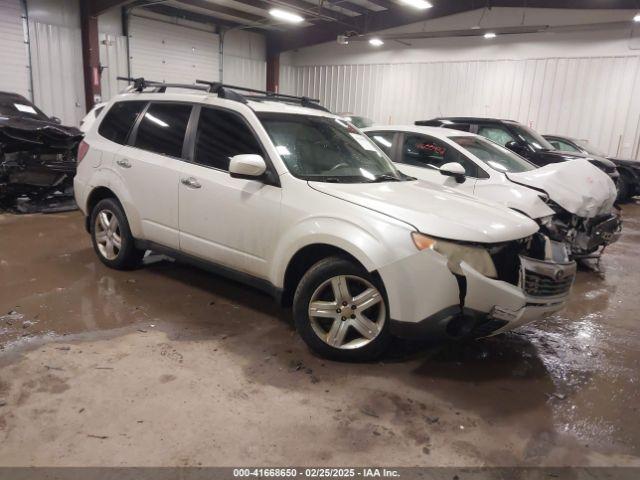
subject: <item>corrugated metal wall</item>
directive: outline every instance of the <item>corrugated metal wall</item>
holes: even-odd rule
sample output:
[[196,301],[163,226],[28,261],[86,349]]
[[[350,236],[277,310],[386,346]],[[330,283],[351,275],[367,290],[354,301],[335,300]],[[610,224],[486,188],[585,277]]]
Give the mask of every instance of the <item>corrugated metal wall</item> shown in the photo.
[[224,83],[258,89],[264,89],[266,85],[266,62],[259,60],[224,54],[224,69],[223,71]]
[[18,93],[31,99],[29,72],[28,52],[25,40],[22,17],[23,13],[21,4],[19,0],[0,0],[0,43],[1,47],[0,52],[0,90]]
[[127,82],[117,80],[117,76],[128,76],[126,37],[118,35],[111,35],[104,33],[100,33],[100,64],[105,67],[101,75],[101,91],[103,101],[107,101],[127,87]]
[[567,58],[390,64],[307,66],[281,65],[280,88],[282,92],[319,98],[325,106],[336,112],[352,112],[373,118],[378,124],[411,123],[416,120],[448,115],[466,115],[509,118],[526,123],[542,133],[559,133],[586,139],[610,154],[637,158],[640,114],[640,56],[616,56],[612,57]]
[[80,29],[30,21],[31,58],[34,86],[34,103],[49,115],[59,117],[65,125],[77,125],[85,114],[85,110]]

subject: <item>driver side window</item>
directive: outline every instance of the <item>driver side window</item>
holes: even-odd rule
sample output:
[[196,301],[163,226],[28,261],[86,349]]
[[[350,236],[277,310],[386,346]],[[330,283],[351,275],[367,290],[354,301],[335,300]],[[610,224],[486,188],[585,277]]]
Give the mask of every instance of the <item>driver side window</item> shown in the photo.
[[477,178],[479,173],[477,165],[468,159],[460,152],[452,146],[436,138],[425,135],[407,134],[405,138],[402,153],[401,163],[421,167],[431,168],[436,170],[447,163],[453,162],[461,164],[464,167],[466,176]]

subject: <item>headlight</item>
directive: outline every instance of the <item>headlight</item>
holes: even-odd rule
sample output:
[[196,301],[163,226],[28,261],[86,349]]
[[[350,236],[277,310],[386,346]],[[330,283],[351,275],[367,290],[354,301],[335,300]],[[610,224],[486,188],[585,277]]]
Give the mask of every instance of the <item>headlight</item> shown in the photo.
[[488,251],[483,248],[460,244],[433,238],[417,232],[412,232],[411,236],[414,243],[418,250],[432,249],[448,258],[447,266],[454,274],[464,275],[460,263],[464,261],[475,270],[485,276],[492,278],[497,278],[497,273],[494,263]]

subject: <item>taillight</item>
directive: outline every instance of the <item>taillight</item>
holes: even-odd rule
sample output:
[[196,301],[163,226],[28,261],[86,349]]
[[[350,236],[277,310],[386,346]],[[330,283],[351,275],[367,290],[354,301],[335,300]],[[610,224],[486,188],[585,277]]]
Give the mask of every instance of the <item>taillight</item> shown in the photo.
[[82,140],[78,146],[77,159],[77,163],[80,163],[89,151],[89,144]]

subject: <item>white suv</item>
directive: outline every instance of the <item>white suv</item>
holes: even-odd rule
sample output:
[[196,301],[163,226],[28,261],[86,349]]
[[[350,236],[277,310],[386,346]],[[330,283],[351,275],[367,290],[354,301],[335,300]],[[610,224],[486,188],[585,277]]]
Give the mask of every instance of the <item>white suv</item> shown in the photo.
[[558,310],[564,306],[575,276],[575,263],[569,261],[563,246],[540,234],[534,221],[505,207],[402,175],[380,149],[356,128],[307,99],[267,95],[244,96],[229,88],[213,83],[210,91],[170,93],[163,87],[150,88],[142,82],[135,91],[118,96],[105,107],[79,148],[75,193],[78,204],[86,216],[96,253],[106,266],[122,269],[137,266],[148,248],[201,265],[269,292],[286,306],[292,305],[295,324],[302,338],[315,351],[332,359],[365,360],[381,354],[392,335],[415,337],[442,335],[453,337],[478,337],[499,333]]

